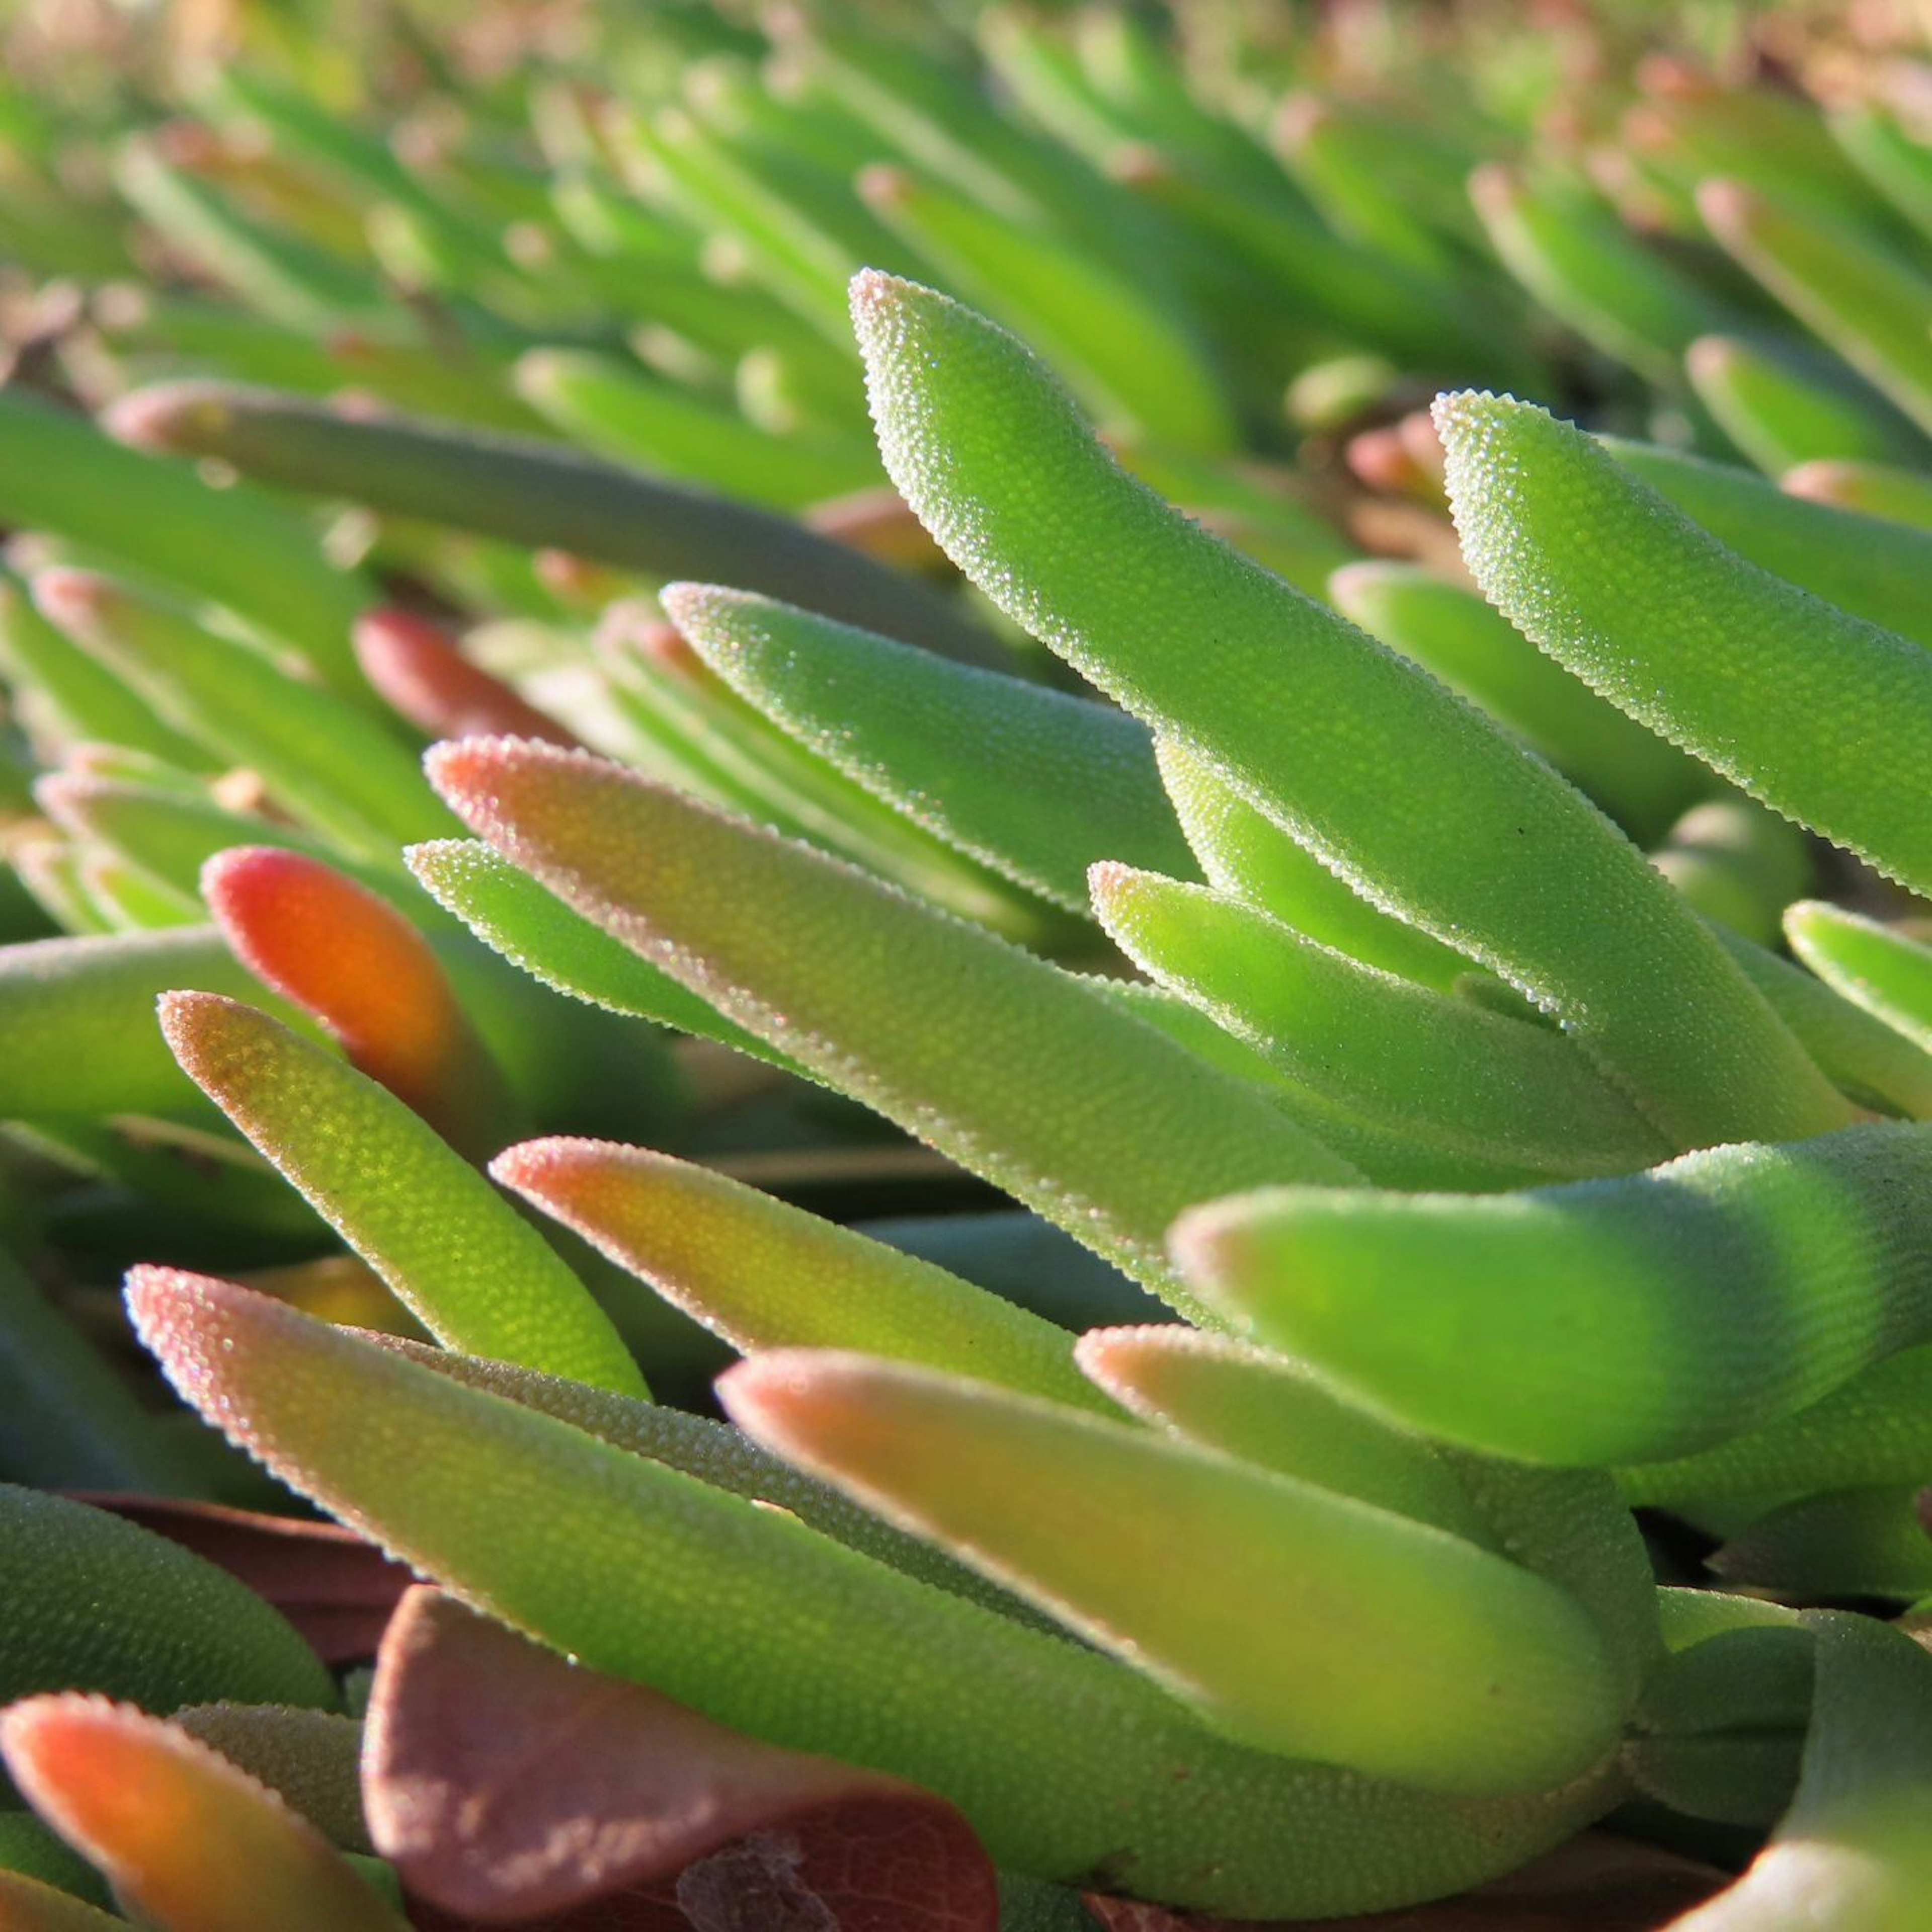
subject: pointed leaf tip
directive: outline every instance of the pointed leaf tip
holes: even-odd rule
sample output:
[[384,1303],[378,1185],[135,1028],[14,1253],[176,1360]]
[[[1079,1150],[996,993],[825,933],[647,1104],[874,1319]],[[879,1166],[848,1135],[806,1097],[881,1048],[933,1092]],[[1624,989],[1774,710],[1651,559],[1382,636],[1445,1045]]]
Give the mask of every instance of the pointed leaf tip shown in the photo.
[[134,1708],[94,1696],[66,1693],[31,1698],[0,1714],[0,1751],[20,1789],[59,1832],[105,1873],[130,1914],[166,1932],[241,1932],[270,1922],[286,1932],[406,1932],[405,1923],[317,1831],[278,1796],[186,1731]]
[[342,1046],[352,1064],[429,1119],[447,1124],[472,1112],[494,1112],[470,1076],[483,1054],[437,959],[418,930],[386,902],[323,862],[292,850],[260,846],[233,848],[212,858],[201,872],[201,892],[231,949],[258,979],[314,1016]]
[[578,741],[565,728],[526,701],[512,686],[466,658],[456,642],[436,625],[406,610],[386,608],[368,613],[356,621],[352,638],[357,662],[371,685],[393,710],[418,728],[442,738],[501,734],[528,736],[569,746]]

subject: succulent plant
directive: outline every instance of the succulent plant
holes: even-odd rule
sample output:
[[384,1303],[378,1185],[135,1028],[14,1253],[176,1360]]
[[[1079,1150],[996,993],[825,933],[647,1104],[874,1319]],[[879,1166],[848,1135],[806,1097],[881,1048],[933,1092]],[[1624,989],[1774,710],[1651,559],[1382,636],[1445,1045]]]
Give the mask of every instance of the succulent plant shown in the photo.
[[[127,135],[114,179],[147,237],[233,298],[98,295],[0,398],[0,514],[17,529],[0,644],[38,813],[9,835],[23,902],[0,967],[5,1515],[13,1588],[0,1748],[24,1808],[0,1811],[0,1924],[314,1927],[1168,1928],[1394,1911],[1504,1880],[1567,1922],[1905,1928],[1922,1912],[1932,1678],[1911,1605],[1932,1596],[1925,1532],[1932,954],[1910,922],[1932,873],[1914,754],[1927,736],[1925,154],[1868,52],[1860,104],[1832,110],[1660,58],[1582,134],[1496,159],[1506,109],[1408,124],[1340,90],[1276,112],[1111,14],[1064,36],[1001,11],[977,29],[1003,106],[956,49],[783,21],[769,44],[681,8],[620,45],[634,64],[602,100],[558,75],[441,101],[472,125],[418,130],[421,164],[247,64],[200,88],[203,120]],[[91,278],[123,260],[99,201],[51,173],[20,205],[22,260]],[[201,1429],[136,1366],[99,1285],[128,1261],[126,1317]],[[292,492],[356,504],[323,541]]]

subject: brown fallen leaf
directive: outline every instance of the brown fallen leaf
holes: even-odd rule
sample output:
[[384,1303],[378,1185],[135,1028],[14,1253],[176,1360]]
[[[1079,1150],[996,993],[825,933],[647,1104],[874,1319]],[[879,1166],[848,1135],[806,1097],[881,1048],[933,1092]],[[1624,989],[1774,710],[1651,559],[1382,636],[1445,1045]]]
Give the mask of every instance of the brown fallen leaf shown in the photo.
[[423,1586],[405,1598],[380,1652],[364,1759],[364,1798],[372,1836],[414,1898],[450,1916],[442,1924],[517,1923],[537,1932],[996,1932],[999,1911],[994,1868],[962,1816],[944,1801],[890,1777],[747,1738],[654,1691],[577,1666]]
[[[1556,1851],[1515,1873],[1455,1898],[1392,1912],[1304,1924],[1299,1932],[1658,1932],[1729,1885],[1730,1874],[1667,1851],[1601,1832],[1586,1832]],[[1106,1932],[1266,1932],[1260,1924],[1178,1913],[1159,1906],[1089,1894],[1084,1901]]]
[[350,1531],[335,1524],[277,1516],[212,1504],[128,1494],[76,1492],[76,1498],[169,1538],[232,1574],[280,1610],[330,1665],[362,1660],[374,1655],[390,1615],[413,1580],[412,1572]]

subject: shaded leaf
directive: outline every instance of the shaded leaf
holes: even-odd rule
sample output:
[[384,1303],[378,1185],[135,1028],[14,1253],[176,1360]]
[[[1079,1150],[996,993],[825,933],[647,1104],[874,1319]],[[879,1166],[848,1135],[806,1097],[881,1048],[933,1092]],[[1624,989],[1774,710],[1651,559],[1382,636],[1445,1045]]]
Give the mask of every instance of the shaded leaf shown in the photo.
[[651,1690],[574,1666],[424,1588],[412,1592],[385,1642],[371,1700],[365,1795],[376,1840],[412,1891],[448,1911],[518,1921],[643,1888],[667,1887],[695,1922],[790,1924],[784,1913],[757,1921],[754,1874],[762,1869],[805,1893],[797,1922],[836,1924],[849,1932],[994,1932],[998,1897],[992,1868],[964,1820],[950,1805],[897,1780],[746,1738]]
[[355,1662],[372,1656],[398,1600],[410,1582],[410,1572],[354,1532],[332,1522],[251,1511],[212,1503],[176,1502],[150,1496],[92,1493],[83,1498],[93,1506],[154,1533],[228,1573],[281,1612],[329,1664]]

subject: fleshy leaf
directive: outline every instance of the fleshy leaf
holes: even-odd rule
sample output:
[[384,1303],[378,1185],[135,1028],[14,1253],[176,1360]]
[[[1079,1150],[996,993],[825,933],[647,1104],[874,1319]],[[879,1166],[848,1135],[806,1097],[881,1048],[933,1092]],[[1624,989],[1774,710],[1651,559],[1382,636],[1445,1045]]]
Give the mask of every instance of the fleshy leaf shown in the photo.
[[1639,1466],[1618,1472],[1619,1486],[1634,1504],[1669,1508],[1716,1498],[1798,1493],[1808,1490],[1921,1480],[1932,1468],[1932,1347],[1907,1348],[1850,1378],[1822,1400],[1762,1429],[1727,1438],[1702,1454],[1678,1460]]
[[0,1118],[50,1114],[170,1114],[200,1104],[154,1027],[154,1001],[166,990],[188,986],[244,998],[260,989],[212,928],[194,928],[152,933],[90,935],[28,942],[0,950]]
[[1762,195],[1737,181],[1712,180],[1700,186],[1698,207],[1714,238],[1776,297],[1924,428],[1932,428],[1932,342],[1928,341],[1925,316],[1932,311],[1932,283],[1906,257],[1848,230],[1844,224]]
[[112,433],[142,448],[219,458],[258,480],[362,502],[379,512],[421,518],[530,547],[548,546],[663,578],[676,573],[741,584],[971,662],[999,664],[1005,656],[997,642],[928,587],[785,518],[698,489],[670,483],[551,444],[483,434],[422,419],[357,420],[301,398],[214,383],[181,382],[132,393],[117,403],[106,419]]
[[564,1262],[457,1152],[387,1090],[250,1007],[213,995],[175,992],[161,1001],[162,1029],[184,1068],[439,1338],[452,1347],[519,1361],[634,1394],[644,1392],[642,1377],[610,1322]]
[[1799,1600],[1868,1596],[1914,1601],[1932,1594],[1932,1540],[1915,1504],[1925,1484],[1918,1481],[1845,1490],[1822,1489],[1769,1511],[1729,1540],[1707,1560],[1712,1571],[1733,1587],[1760,1588]]
[[1609,1659],[1582,1607],[1558,1588],[1460,1538],[1303,1480],[1274,1475],[1189,1444],[951,1376],[838,1352],[778,1351],[731,1370],[718,1385],[730,1413],[756,1438],[948,1547],[1182,1696],[1223,1734],[1261,1748],[1350,1766],[1441,1791],[1485,1796],[1546,1787],[1582,1774],[1612,1744],[1622,1712]]
[[1427,1443],[1338,1398],[1301,1364],[1178,1324],[1150,1327],[1094,1330],[1082,1338],[1076,1354],[1083,1370],[1131,1413],[1240,1460],[1443,1528],[1473,1543],[1491,1543],[1492,1536],[1454,1474]]
[[416,927],[382,900],[328,865],[293,851],[242,846],[212,859],[202,874],[202,892],[230,946],[259,980],[316,1018],[358,1070],[387,1089],[454,1143],[480,1152],[494,1132],[500,1144],[510,1103],[500,1076],[464,1012],[439,960]]
[[1174,872],[1189,869],[1187,850],[1162,793],[1146,730],[1119,711],[1008,676],[958,664],[750,593],[679,584],[663,592],[664,608],[705,660],[742,694],[821,757],[949,842],[1075,913],[1086,913],[1085,869],[1104,856]]
[[1605,436],[1600,444],[1617,464],[1741,556],[1850,613],[1924,644],[1932,645],[1932,614],[1929,615],[1922,588],[1932,565],[1932,532],[1794,496],[1766,478],[1660,446]]
[[352,639],[357,662],[374,689],[400,715],[431,738],[500,734],[538,738],[566,746],[578,742],[564,727],[524,700],[513,688],[467,658],[437,626],[405,610],[386,608],[366,613],[356,623]]
[[742,1737],[653,1690],[572,1664],[424,1588],[411,1594],[385,1643],[371,1696],[367,1799],[375,1837],[411,1891],[446,1910],[494,1920],[542,1916],[632,1890],[728,1888],[732,1861],[689,1870],[748,1837],[766,1841],[828,1923],[845,1924],[892,1900],[893,1923],[913,1932],[994,1932],[998,1919],[994,1872],[965,1822],[952,1807],[898,1780]]
[[331,1665],[362,1660],[373,1655],[384,1626],[409,1580],[407,1572],[359,1538],[337,1525],[199,1502],[173,1502],[144,1496],[91,1494],[86,1499],[95,1507],[164,1538],[233,1576],[276,1609]]
[[1673,1932],[1867,1932],[1879,1926],[1908,1926],[1921,1916],[1932,1866],[1924,1822],[1932,1788],[1932,1658],[1907,1637],[1870,1619],[1828,1612],[1806,1618],[1816,1634],[1815,1709],[1795,1802],[1773,1839],[1737,1884],[1703,1908],[1676,1922]]
[[364,1726],[362,1719],[282,1706],[218,1702],[184,1707],[172,1713],[170,1722],[213,1748],[231,1763],[272,1790],[339,1848],[368,1857],[375,1854],[363,1812],[359,1774]]
[[1283,1190],[1214,1204],[1190,1214],[1176,1231],[1176,1252],[1197,1292],[1254,1337],[1308,1360],[1348,1392],[1414,1427],[1501,1455],[1562,1464],[1624,1464],[1684,1455],[1792,1414],[1893,1351],[1932,1336],[1932,1268],[1916,1232],[1932,1181],[1932,1136],[1916,1126],[1879,1125],[1783,1146],[1739,1145],[1689,1155],[1647,1174],[1488,1198]]
[[1156,740],[1157,763],[1164,785],[1191,848],[1206,878],[1220,891],[1245,900],[1324,945],[1384,970],[1446,992],[1472,970],[1472,960],[1372,903],[1222,779],[1208,761],[1172,737]]
[[[1820,1066],[1847,1095],[1876,1110],[1919,1119],[1932,1117],[1932,1052],[1915,1045],[1880,1018],[1780,954],[1755,946],[1738,934],[1720,931],[1720,940]],[[1804,936],[1795,927],[1790,935],[1793,950],[1802,951]]]
[[1292,1078],[1393,1130],[1443,1142],[1530,1171],[1565,1176],[1630,1171],[1665,1157],[1669,1150],[1661,1137],[1568,1039],[1525,1022],[1499,1016],[1359,963],[1229,896],[1109,862],[1095,866],[1091,882],[1096,910],[1108,932],[1144,972],[1203,1007],[1220,1024],[1258,1048]]
[[[1303,1932],[1660,1932],[1724,1886],[1728,1875],[1721,1870],[1631,1838],[1605,1832],[1586,1832],[1545,1857],[1459,1896],[1394,1913],[1309,1923]],[[1265,1925],[1173,1912],[1160,1905],[1088,1894],[1085,1904],[1105,1932],[1268,1932]]]
[[1652,863],[1714,928],[1726,928],[1768,949],[1778,944],[1781,914],[1810,886],[1814,869],[1810,840],[1799,826],[1748,799],[1735,797],[1706,801],[1682,814],[1651,854]]
[[1876,397],[1810,371],[1796,357],[1778,354],[1744,337],[1713,335],[1692,342],[1685,354],[1686,370],[1694,390],[1731,440],[1767,475],[1777,478],[1796,466],[1826,458],[1887,459],[1912,452],[1911,430]]
[[801,1071],[794,1061],[727,1018],[705,1000],[549,892],[537,880],[481,842],[450,839],[415,845],[404,854],[414,874],[438,902],[463,921],[487,944],[552,989],[614,1012],[645,1018],[718,1042],[788,1071]]
[[1850,910],[1822,902],[1804,902],[1790,906],[1785,915],[1785,931],[1792,950],[1810,969],[1846,1000],[1883,1022],[1922,1052],[1932,1052],[1932,949],[1912,935]]
[[1849,1112],[1705,931],[1616,830],[1551,770],[1416,668],[1192,526],[1112,463],[1046,370],[1004,332],[942,296],[870,271],[854,283],[854,308],[889,472],[944,548],[1001,608],[1139,716],[1204,755],[1231,784],[1364,891],[1499,973],[1553,1013],[1677,1145],[1709,1144],[1749,1134],[1798,1135],[1843,1124]]
[[177,1727],[97,1696],[42,1696],[12,1706],[0,1718],[0,1750],[16,1784],[56,1828],[106,1873],[122,1904],[161,1932],[257,1932],[266,1920],[284,1932],[404,1932],[406,1923],[315,1830],[272,1793]]
[[1438,401],[1436,418],[1450,456],[1450,488],[1465,555],[1484,592],[1532,640],[1640,721],[1687,747],[1751,793],[1912,885],[1932,884],[1932,814],[1918,780],[1923,746],[1932,730],[1932,662],[1921,645],[1832,608],[1739,557],[1631,478],[1586,436],[1528,404],[1467,393]]
[[884,1522],[840,1493],[753,1444],[742,1432],[708,1418],[525,1369],[386,1336],[370,1336],[419,1365],[461,1384],[531,1407],[620,1449],[695,1477],[711,1487],[784,1510],[826,1537],[926,1583],[1021,1619],[1049,1628],[1049,1621],[952,1558]]
[[392,866],[356,860],[319,836],[280,818],[256,812],[231,810],[204,792],[69,766],[35,782],[35,800],[44,812],[74,837],[112,848],[148,873],[186,892],[197,892],[202,867],[219,852],[237,846],[274,847],[329,863],[392,903],[408,904],[426,921],[436,921],[437,912],[398,875]]
[[16,383],[0,406],[0,446],[6,452],[0,512],[11,526],[44,531],[100,548],[187,596],[212,599],[296,646],[335,687],[353,692],[361,685],[348,652],[350,627],[367,599],[367,586],[356,576],[328,565],[313,532],[264,493],[212,488],[188,464],[157,460],[117,444],[80,417],[31,397]]
[[222,1696],[333,1708],[335,1688],[314,1652],[283,1617],[233,1577],[162,1538],[76,1502],[6,1486],[0,1488],[0,1565],[8,1613],[0,1651],[0,1700],[75,1687],[136,1701],[158,1712]]
[[1226,1188],[1236,1173],[1352,1181],[1354,1172],[1245,1084],[1208,1066],[1059,970],[806,846],[787,843],[596,760],[514,740],[466,740],[435,748],[430,764],[436,784],[472,828],[570,904],[761,1037],[1013,1193],[1164,1294],[1174,1287],[1160,1244],[1167,1222],[1190,1202]]
[[72,739],[131,748],[191,771],[211,763],[205,748],[158,718],[146,701],[38,612],[22,585],[9,574],[0,573],[0,668],[14,689],[32,691]]
[[0,1870],[0,1923],[10,1932],[121,1932],[128,1922],[50,1884],[6,1870]]
[[491,1162],[491,1176],[568,1226],[745,1353],[784,1346],[840,1347],[957,1371],[1052,1400],[1096,1406],[1095,1391],[1073,1366],[1071,1338],[1052,1324],[933,1266],[706,1169],[649,1150],[559,1138],[514,1146]]
[[1099,1656],[900,1576],[783,1518],[225,1284],[142,1270],[129,1286],[136,1324],[182,1390],[278,1473],[470,1604],[603,1671],[651,1685],[734,1730],[903,1777],[958,1804],[997,1860],[1025,1871],[1240,1913],[1366,1910],[1454,1891],[1548,1849],[1615,1801],[1607,1774],[1532,1799],[1458,1802],[1220,1741],[1156,1688]]
[[1926,531],[1932,531],[1932,481],[1918,471],[1870,461],[1820,460],[1804,464],[1789,472],[1782,479],[1782,488],[1793,495]]
[[262,652],[205,628],[178,609],[106,577],[66,570],[40,573],[32,581],[36,602],[52,620],[149,698],[162,715],[236,764],[254,770],[268,790],[292,814],[365,859],[386,857],[397,843],[447,829],[406,749],[376,722],[333,692],[289,674]]
[[0,1475],[39,1489],[128,1486],[164,1493],[194,1493],[203,1473],[194,1456],[176,1441],[145,1402],[139,1390],[103,1357],[79,1324],[0,1246]]

